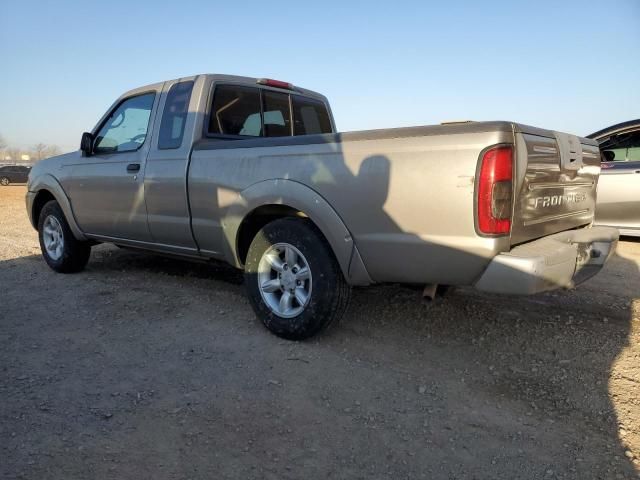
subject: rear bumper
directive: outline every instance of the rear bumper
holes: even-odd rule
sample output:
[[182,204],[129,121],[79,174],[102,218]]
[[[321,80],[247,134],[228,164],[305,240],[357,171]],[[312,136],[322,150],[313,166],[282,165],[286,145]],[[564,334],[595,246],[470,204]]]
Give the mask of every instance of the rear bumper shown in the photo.
[[597,273],[615,251],[619,235],[617,229],[609,227],[593,227],[561,232],[515,247],[509,252],[500,254],[495,257],[475,285],[479,290],[490,292],[513,294],[531,294],[561,288],[571,288],[583,282]]

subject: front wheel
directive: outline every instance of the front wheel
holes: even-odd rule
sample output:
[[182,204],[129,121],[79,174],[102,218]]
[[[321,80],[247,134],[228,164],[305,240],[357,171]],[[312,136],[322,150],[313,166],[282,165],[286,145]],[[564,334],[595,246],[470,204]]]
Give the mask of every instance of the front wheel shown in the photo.
[[301,340],[312,336],[341,318],[348,305],[351,290],[344,277],[329,245],[316,227],[306,220],[295,218],[284,218],[269,223],[259,231],[250,246],[245,267],[245,282],[250,302],[257,316],[269,330],[280,337],[292,340]]
[[0,180],[0,185],[4,186],[8,186],[10,183],[10,182],[9,178],[5,177],[1,177]]
[[38,228],[39,240],[43,257],[50,268],[59,273],[72,273],[82,271],[89,260],[91,248],[88,242],[78,241],[73,235],[60,206],[53,200],[46,203],[39,214]]

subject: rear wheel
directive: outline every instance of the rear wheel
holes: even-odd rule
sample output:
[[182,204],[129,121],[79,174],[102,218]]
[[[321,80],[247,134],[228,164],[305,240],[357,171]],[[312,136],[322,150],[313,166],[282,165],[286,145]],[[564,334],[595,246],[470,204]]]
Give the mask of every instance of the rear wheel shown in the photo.
[[10,182],[9,178],[5,177],[1,177],[0,180],[0,185],[4,186],[8,186],[10,183]]
[[40,212],[38,226],[39,239],[42,253],[46,262],[54,271],[62,273],[72,273],[82,271],[87,264],[92,246],[87,242],[78,241],[73,235],[60,206],[53,200],[46,203]]
[[346,310],[350,296],[350,289],[328,244],[316,227],[306,220],[295,218],[285,218],[269,223],[259,231],[250,246],[245,267],[245,282],[249,298],[257,316],[270,331],[283,338],[294,340],[309,338],[340,319]]

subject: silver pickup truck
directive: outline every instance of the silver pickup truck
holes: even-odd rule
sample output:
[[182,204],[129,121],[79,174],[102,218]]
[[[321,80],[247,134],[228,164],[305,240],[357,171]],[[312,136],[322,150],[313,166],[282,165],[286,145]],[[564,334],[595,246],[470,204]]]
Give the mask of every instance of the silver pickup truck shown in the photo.
[[605,227],[592,227],[601,153],[593,140],[505,121],[460,123],[432,126],[337,133],[327,99],[320,94],[276,80],[220,75],[200,75],[140,87],[121,96],[90,132],[82,135],[80,150],[40,162],[30,172],[26,205],[32,224],[38,231],[44,260],[57,272],[78,272],[86,266],[92,245],[103,242],[190,259],[220,259],[244,270],[248,296],[258,317],[274,334],[291,339],[308,338],[344,315],[352,287],[388,281],[425,285],[432,291],[436,285],[472,285],[484,291],[514,294],[531,294],[561,287],[570,288],[596,273],[616,249],[618,231]]

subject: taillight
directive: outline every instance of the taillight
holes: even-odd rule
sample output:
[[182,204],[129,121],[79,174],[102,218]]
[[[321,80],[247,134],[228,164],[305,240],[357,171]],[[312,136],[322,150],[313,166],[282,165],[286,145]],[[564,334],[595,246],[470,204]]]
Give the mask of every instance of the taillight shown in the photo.
[[497,146],[486,151],[482,158],[478,183],[477,204],[478,228],[481,233],[489,235],[504,234],[509,232],[511,227],[513,169],[513,150],[511,146]]

